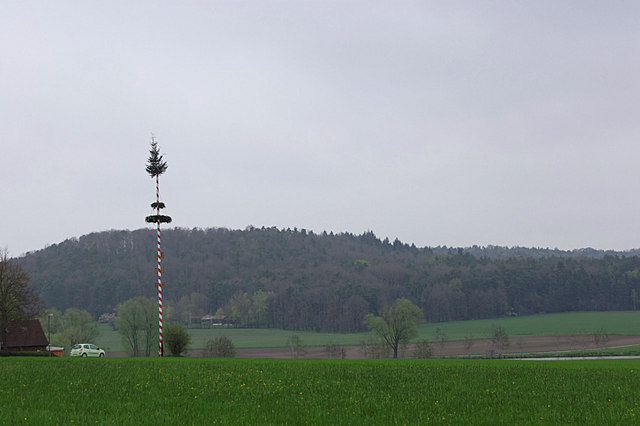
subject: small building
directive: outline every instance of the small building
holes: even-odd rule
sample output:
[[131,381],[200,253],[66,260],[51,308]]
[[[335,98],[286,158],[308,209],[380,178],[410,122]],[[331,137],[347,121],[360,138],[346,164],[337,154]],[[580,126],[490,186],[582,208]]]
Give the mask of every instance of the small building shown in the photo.
[[0,342],[0,349],[11,351],[46,351],[49,344],[39,320],[35,319],[21,322],[11,322],[7,327],[6,333],[7,337],[7,342]]
[[203,327],[211,327],[230,326],[230,320],[229,316],[225,315],[206,315],[201,317],[201,323]]
[[47,349],[51,354],[53,356],[62,357],[63,355],[64,347],[60,347],[48,346]]

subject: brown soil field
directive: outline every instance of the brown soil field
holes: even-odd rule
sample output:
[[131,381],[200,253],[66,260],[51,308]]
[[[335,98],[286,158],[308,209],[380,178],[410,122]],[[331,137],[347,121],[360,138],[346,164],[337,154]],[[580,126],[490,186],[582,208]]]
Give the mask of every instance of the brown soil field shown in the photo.
[[[509,346],[505,349],[504,353],[525,353],[592,350],[635,345],[640,345],[640,336],[609,335],[606,344],[600,346],[595,343],[593,335],[556,335],[552,336],[513,336],[509,338]],[[453,341],[441,343],[431,343],[433,357],[461,355],[488,355],[492,349],[492,343],[490,339],[476,339],[468,348],[465,341]],[[300,358],[319,359],[337,358],[354,359],[360,359],[367,358],[365,350],[362,346],[341,346],[333,354],[324,346],[304,347],[305,354]],[[236,358],[274,358],[279,359],[294,358],[292,351],[288,348],[240,348],[236,350]],[[414,345],[408,345],[399,353],[399,357],[412,357]],[[205,355],[203,350],[192,350],[186,355],[196,357]],[[119,356],[115,354],[111,356]]]

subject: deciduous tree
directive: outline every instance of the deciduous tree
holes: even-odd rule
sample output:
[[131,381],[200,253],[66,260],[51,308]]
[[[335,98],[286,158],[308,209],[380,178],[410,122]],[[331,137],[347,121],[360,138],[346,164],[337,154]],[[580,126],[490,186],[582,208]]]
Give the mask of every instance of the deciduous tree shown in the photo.
[[292,358],[298,359],[299,358],[303,358],[306,354],[305,344],[301,338],[297,335],[292,335],[287,338],[286,344],[289,348],[291,353]]
[[198,323],[200,317],[207,313],[209,302],[207,297],[200,293],[194,292],[190,294],[182,296],[177,303],[171,305],[171,314],[166,316],[172,320],[172,321],[181,323],[190,327],[194,318],[198,318]]
[[65,352],[69,352],[73,344],[82,343],[89,343],[100,334],[96,322],[88,311],[75,308],[67,308],[63,314],[56,310],[50,310],[53,315],[51,324],[53,333],[52,340],[55,344],[65,348]]
[[136,297],[125,302],[117,308],[117,316],[116,325],[121,336],[123,342],[133,356],[138,356],[142,354],[141,350],[144,350],[145,356],[150,356],[152,348],[155,344],[157,337],[157,307],[156,300],[152,298]]
[[6,346],[9,341],[10,337],[7,332],[7,327],[10,322],[24,321],[35,318],[42,312],[44,306],[40,297],[29,284],[29,278],[27,274],[17,262],[8,258],[8,253],[4,250],[0,250],[0,338],[2,345]]
[[413,338],[417,336],[416,326],[421,322],[423,315],[421,309],[405,298],[400,298],[391,306],[383,309],[382,316],[375,316],[372,314],[366,314],[364,321],[365,325],[370,329],[387,345],[393,350],[393,357],[397,359],[399,346],[407,343]]
[[504,326],[494,324],[491,327],[491,335],[492,349],[498,356],[502,356],[504,352],[510,345],[510,341],[508,335]]

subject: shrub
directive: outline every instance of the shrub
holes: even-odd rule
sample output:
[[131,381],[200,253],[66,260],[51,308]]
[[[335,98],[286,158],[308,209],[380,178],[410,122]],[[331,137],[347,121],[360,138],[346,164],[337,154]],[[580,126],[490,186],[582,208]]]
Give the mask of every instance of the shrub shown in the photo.
[[387,345],[381,343],[373,336],[368,337],[370,338],[364,339],[360,342],[360,348],[362,355],[366,358],[389,358],[391,355],[391,348]]
[[164,341],[171,354],[175,356],[180,356],[185,351],[186,351],[191,341],[191,337],[186,328],[180,324],[172,323],[166,325],[164,332]]
[[235,357],[235,347],[231,339],[226,336],[222,335],[207,341],[206,346],[206,352],[208,356],[217,357]]
[[336,344],[332,342],[326,345],[325,344],[325,349],[327,356],[331,359],[341,358],[342,359],[346,358],[346,351],[344,347],[340,345]]
[[287,338],[286,344],[289,348],[293,359],[303,358],[306,354],[305,344],[301,338],[297,335],[292,335]]
[[415,344],[413,354],[414,358],[431,358],[433,355],[431,344],[426,340],[423,340]]
[[593,333],[593,338],[594,342],[598,347],[605,346],[609,339],[609,336],[607,332],[604,328],[601,328]]

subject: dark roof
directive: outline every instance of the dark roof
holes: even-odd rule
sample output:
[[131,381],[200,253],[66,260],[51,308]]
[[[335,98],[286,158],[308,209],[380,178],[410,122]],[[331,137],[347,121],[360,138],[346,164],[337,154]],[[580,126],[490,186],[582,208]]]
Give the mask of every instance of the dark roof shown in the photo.
[[7,327],[7,348],[16,347],[46,347],[49,343],[46,337],[39,320],[35,319],[26,321],[9,323]]
[[227,319],[228,316],[226,315],[206,315],[201,317],[201,320],[223,320]]

